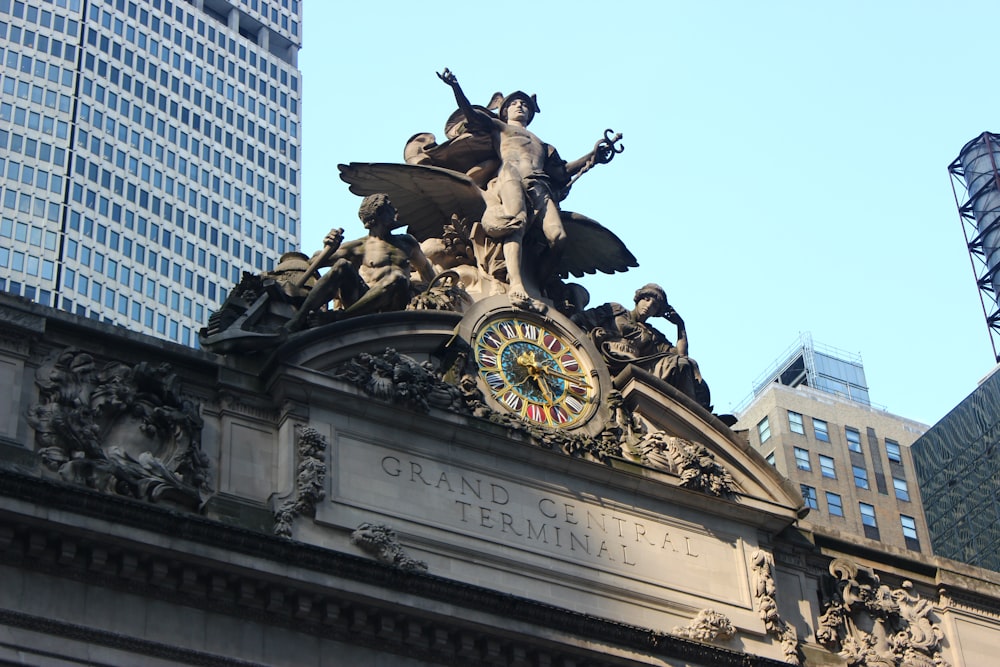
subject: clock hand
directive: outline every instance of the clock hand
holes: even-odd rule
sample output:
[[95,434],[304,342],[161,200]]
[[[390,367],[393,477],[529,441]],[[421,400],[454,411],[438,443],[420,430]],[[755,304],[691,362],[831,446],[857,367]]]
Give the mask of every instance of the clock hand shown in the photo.
[[583,386],[589,389],[591,386],[586,380],[579,376],[572,376],[553,369],[546,366],[541,366],[540,370],[549,375],[561,378],[566,380]]
[[543,377],[539,376],[535,376],[536,383],[539,387],[544,397],[546,402],[551,405],[552,403],[552,398],[548,388],[547,383]]

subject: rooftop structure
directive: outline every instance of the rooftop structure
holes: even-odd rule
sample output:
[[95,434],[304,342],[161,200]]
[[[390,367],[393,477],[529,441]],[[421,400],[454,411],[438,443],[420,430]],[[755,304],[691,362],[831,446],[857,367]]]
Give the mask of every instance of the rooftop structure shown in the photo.
[[754,395],[758,395],[766,389],[769,384],[775,383],[790,387],[807,386],[826,392],[835,394],[869,406],[870,402],[861,356],[831,347],[814,343],[810,333],[805,332],[754,383]]

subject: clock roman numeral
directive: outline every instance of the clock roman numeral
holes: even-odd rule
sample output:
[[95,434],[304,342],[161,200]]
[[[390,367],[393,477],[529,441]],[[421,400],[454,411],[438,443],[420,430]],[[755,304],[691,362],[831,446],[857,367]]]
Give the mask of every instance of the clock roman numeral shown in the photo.
[[506,386],[506,383],[503,376],[500,372],[490,372],[485,374],[485,379],[489,386],[495,390],[498,390]]
[[480,364],[484,366],[493,368],[497,367],[497,358],[496,354],[488,350],[480,350],[479,357]]

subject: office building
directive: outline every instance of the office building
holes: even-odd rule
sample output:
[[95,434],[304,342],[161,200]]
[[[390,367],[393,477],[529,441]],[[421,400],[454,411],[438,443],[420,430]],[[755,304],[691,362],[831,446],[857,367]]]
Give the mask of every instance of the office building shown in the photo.
[[930,553],[930,543],[910,446],[928,427],[871,406],[861,357],[814,343],[807,333],[779,358],[755,385],[755,394],[734,428],[747,431],[752,446],[799,488],[810,511],[807,520],[816,525],[863,536],[906,549]]
[[997,450],[1000,443],[1000,366],[996,366],[970,395],[913,443],[912,452],[921,490],[934,554],[997,571],[1000,571],[1000,461]]
[[0,0],[0,76],[0,289],[44,304],[188,345],[197,345],[197,332],[244,271],[266,271],[282,252],[299,247],[300,75],[296,65],[301,29],[301,3],[296,0],[195,0],[51,0],[32,2]]

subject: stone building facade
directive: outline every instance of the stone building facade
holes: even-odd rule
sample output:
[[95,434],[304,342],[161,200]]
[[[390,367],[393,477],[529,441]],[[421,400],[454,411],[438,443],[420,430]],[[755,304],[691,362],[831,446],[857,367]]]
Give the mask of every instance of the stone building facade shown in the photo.
[[[534,427],[501,412],[461,374],[462,338],[492,320],[485,303],[466,312],[408,311],[365,316],[302,331],[269,351],[217,357],[0,294],[0,423],[0,661],[13,664],[428,665],[590,666],[605,665],[989,665],[1000,637],[1000,575],[800,521],[805,506],[797,490],[751,445],[692,399],[643,370],[630,366],[613,378],[597,367],[587,382],[616,387],[614,396],[572,433]],[[592,351],[566,318],[550,313],[544,325],[565,331],[584,363]]]

